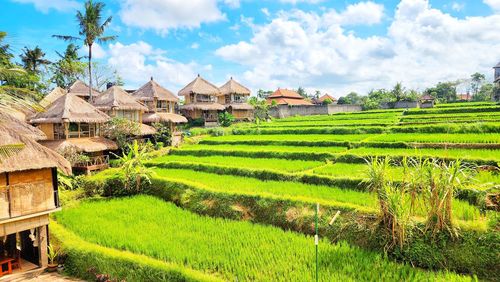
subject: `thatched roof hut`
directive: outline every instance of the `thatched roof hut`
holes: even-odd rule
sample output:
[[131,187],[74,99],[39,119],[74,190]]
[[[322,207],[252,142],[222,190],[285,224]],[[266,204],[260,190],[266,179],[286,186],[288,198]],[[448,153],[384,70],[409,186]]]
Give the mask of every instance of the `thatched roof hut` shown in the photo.
[[151,80],[149,81],[133,93],[132,96],[138,100],[143,101],[154,101],[155,99],[159,101],[164,101],[179,102],[179,98],[177,97],[170,91],[160,85],[151,77]]
[[143,114],[143,122],[148,123],[164,122],[179,123],[186,123],[188,122],[186,118],[184,116],[172,113],[154,112],[150,113],[147,113]]
[[85,138],[74,138],[58,140],[42,141],[40,143],[45,146],[55,151],[63,151],[68,147],[76,149],[77,152],[82,152],[89,153],[105,151],[110,150],[117,150],[118,148],[117,144],[113,141],[102,137],[89,137]]
[[36,124],[47,123],[79,122],[88,123],[103,123],[108,121],[110,117],[82,99],[77,96],[72,94],[68,94],[59,98],[48,107],[45,112],[38,113],[29,121]]
[[67,94],[67,91],[64,89],[59,87],[55,87],[52,91],[43,98],[39,103],[42,107],[46,108],[56,100],[61,97]]
[[219,95],[220,91],[218,87],[204,79],[198,73],[198,76],[191,82],[182,89],[177,93],[181,96],[186,96],[192,93],[198,94],[211,95]]
[[236,81],[231,77],[229,81],[219,88],[220,90],[220,94],[223,95],[237,94],[246,95],[250,95],[251,91],[246,87]]
[[147,107],[146,107],[136,100],[119,86],[112,86],[105,91],[101,95],[94,98],[92,104],[94,106],[98,109],[107,111],[114,110],[125,110],[148,111]]
[[37,143],[37,142],[4,124],[0,123],[0,142],[0,146],[11,145],[17,145],[22,144],[23,148],[19,151],[8,157],[0,160],[0,173],[38,169],[57,167],[67,174],[71,174],[71,164],[61,156],[52,150],[45,147]]
[[[89,97],[89,87],[87,84],[80,80],[76,80],[68,89],[68,93],[71,93],[81,97]],[[93,88],[92,91],[92,95],[93,97],[97,96],[101,94],[101,92]]]
[[4,112],[0,109],[0,124],[4,125],[5,127],[10,129],[16,132],[32,139],[36,141],[43,140],[47,139],[47,137],[42,131],[37,128],[30,125],[25,122],[20,120],[8,113]]

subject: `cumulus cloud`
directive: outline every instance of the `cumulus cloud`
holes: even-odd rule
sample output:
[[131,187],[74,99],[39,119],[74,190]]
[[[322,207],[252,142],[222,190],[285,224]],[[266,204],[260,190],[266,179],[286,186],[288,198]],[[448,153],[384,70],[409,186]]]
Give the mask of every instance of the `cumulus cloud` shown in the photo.
[[494,11],[499,12],[500,12],[500,0],[483,0],[484,3],[492,8]]
[[[105,57],[106,57],[107,53],[98,43],[94,43],[92,46],[92,57],[95,59],[101,59]],[[83,47],[79,49],[79,55],[82,56],[88,56],[88,52],[89,50],[88,46],[84,45]]]
[[239,8],[240,6],[240,0],[223,0],[223,3],[231,8]]
[[40,12],[46,13],[51,9],[62,12],[69,11],[76,9],[80,7],[80,5],[77,1],[71,0],[11,0],[14,2],[26,4],[33,4],[37,10],[42,11]]
[[303,3],[316,4],[321,2],[324,0],[279,0],[279,2],[283,3],[287,3],[295,5],[295,4],[299,3]]
[[347,6],[346,10],[340,14],[340,22],[345,25],[367,24],[370,25],[380,23],[383,17],[384,10],[384,6],[380,4],[375,3],[371,1],[366,2],[361,2]]
[[226,60],[238,63],[245,67],[244,80],[255,89],[259,88],[294,87],[302,86],[311,89],[320,89],[332,92],[337,96],[342,95],[354,90],[363,93],[376,88],[389,88],[397,82],[403,82],[406,86],[422,90],[440,81],[464,78],[477,71],[489,73],[493,64],[500,60],[500,55],[491,51],[500,49],[500,34],[497,29],[500,15],[478,17],[456,18],[431,7],[427,0],[402,0],[397,6],[393,20],[385,35],[362,37],[345,28],[341,18],[332,16],[348,12],[325,11],[321,14],[296,10],[288,13],[280,13],[271,22],[253,27],[253,36],[250,40],[224,46],[216,50],[216,55]]
[[109,57],[108,62],[109,66],[117,70],[127,83],[126,87],[138,87],[147,82],[151,76],[162,85],[174,93],[194,78],[196,74],[195,69],[207,67],[205,66],[200,66],[194,62],[184,63],[168,58],[165,51],[160,49],[156,49],[148,43],[139,40],[138,42],[126,45],[119,42],[109,45]]
[[122,0],[120,14],[121,19],[126,25],[145,29],[151,29],[163,34],[167,33],[169,29],[188,28],[197,28],[203,23],[207,23],[214,22],[225,19],[225,15],[218,9],[216,0],[191,0],[187,1],[171,0]]

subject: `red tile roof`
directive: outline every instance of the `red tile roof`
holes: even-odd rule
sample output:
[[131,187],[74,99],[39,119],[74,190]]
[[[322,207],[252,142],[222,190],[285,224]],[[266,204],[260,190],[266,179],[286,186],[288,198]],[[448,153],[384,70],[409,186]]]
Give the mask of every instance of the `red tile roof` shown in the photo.
[[312,105],[312,103],[303,99],[304,98],[300,99],[282,98],[276,98],[270,99],[268,98],[266,102],[270,105],[272,104],[272,101],[277,101],[275,102],[279,105]]
[[334,102],[338,100],[334,97],[328,94],[325,94],[319,98],[318,99],[318,100],[321,104],[324,100],[329,99],[333,102]]
[[300,99],[304,99],[304,97],[303,97],[293,90],[283,89],[278,88],[274,93],[268,96],[268,98],[277,98],[281,97],[286,98]]

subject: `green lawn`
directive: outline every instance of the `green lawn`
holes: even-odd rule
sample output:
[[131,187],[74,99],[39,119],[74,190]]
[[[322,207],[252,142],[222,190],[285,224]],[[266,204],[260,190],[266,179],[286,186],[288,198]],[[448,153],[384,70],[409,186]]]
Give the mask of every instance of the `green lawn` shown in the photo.
[[[277,228],[196,215],[155,198],[146,196],[137,196],[133,198],[116,199],[105,201],[84,202],[75,208],[66,209],[57,214],[57,221],[86,241],[111,248],[128,251],[184,266],[232,281],[314,281],[315,265],[314,238],[300,234],[281,230]],[[319,245],[319,271],[322,281],[371,281],[375,280],[396,281],[470,281],[470,278],[449,273],[429,272],[390,262],[381,255],[361,250],[345,243],[333,244],[321,239]]]

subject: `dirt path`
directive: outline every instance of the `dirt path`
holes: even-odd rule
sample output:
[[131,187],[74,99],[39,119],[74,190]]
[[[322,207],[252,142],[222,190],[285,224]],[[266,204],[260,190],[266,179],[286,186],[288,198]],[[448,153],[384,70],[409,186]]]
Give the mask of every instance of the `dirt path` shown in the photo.
[[14,278],[5,280],[5,281],[12,282],[24,281],[33,282],[71,282],[69,281],[78,282],[82,282],[85,280],[81,280],[61,275],[62,274],[54,273],[50,273],[44,272],[38,275],[34,274],[34,277],[28,278],[24,276],[22,277]]

